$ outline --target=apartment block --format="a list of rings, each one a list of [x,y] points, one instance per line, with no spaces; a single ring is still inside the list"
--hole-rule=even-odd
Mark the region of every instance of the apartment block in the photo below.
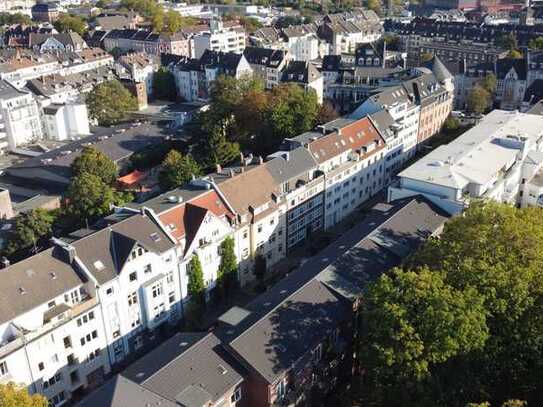
[[[196,59],[181,57],[172,62],[168,65],[174,76],[176,83],[178,93],[185,101],[208,100],[212,82],[220,75],[225,75],[234,77],[238,79],[244,77],[252,75],[252,68],[242,53],[225,52],[206,50],[200,58]]]
[[[477,125],[450,143],[439,147],[398,174],[400,180],[389,187],[388,194],[389,200],[421,193],[450,213],[459,213],[469,204],[470,199],[489,199],[521,206],[537,205],[540,197],[538,188],[543,160],[543,117],[530,114],[495,110],[490,113]]]
[[[192,58],[200,58],[206,50],[228,53],[231,52],[239,54],[242,54],[246,44],[246,37],[244,29],[238,26],[232,27],[225,27],[220,19],[221,18],[213,18],[210,23],[209,31],[199,33],[193,36],[192,40],[194,45],[191,54]]]
[[[5,139],[0,141],[4,146],[4,152],[7,147],[12,150],[22,145],[40,140],[43,135],[37,101],[31,93],[17,89],[5,80],[0,81],[0,113],[5,135]]]
[[[281,73],[290,58],[289,52],[268,48],[246,47],[242,54],[250,65],[254,76],[260,78],[264,83],[266,89],[271,89],[280,83],[281,79]]]
[[[323,396],[348,379],[353,368],[359,368],[359,362],[353,359],[352,341],[359,328],[356,316],[365,285],[399,263],[429,237],[439,235],[448,215],[423,197],[413,197],[387,205],[380,204],[371,209],[366,220],[360,223],[318,255],[279,282],[272,288],[243,307],[235,306],[219,317],[215,328],[209,333],[179,333],[112,379],[82,402],[81,407],[100,405],[111,407],[157,405],[206,407],[211,405],[260,407],[310,405],[315,393]]]

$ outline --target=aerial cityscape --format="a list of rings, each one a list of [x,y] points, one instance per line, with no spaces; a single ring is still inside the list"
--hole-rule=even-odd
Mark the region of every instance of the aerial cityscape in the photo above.
[[[543,407],[543,168],[543,0],[0,0],[0,407]]]

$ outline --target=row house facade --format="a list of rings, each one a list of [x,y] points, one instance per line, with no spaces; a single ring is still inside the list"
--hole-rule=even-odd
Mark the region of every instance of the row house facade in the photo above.
[[[217,51],[206,50],[199,59],[195,59],[183,57],[177,58],[168,64],[168,68],[173,73],[179,95],[186,101],[207,100],[213,81],[220,75],[231,76],[238,79],[252,75],[252,70],[250,65],[242,53],[240,54],[231,52],[225,53]]]

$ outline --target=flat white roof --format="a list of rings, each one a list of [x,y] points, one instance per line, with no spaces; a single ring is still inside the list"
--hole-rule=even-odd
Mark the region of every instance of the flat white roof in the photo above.
[[[458,189],[464,188],[468,183],[484,184],[490,181],[500,169],[515,160],[518,149],[505,146],[499,141],[514,138],[525,138],[528,143],[534,143],[543,133],[543,116],[499,110],[494,110],[483,118],[479,124],[466,132],[450,143],[439,147],[422,158],[400,173],[398,176]]]

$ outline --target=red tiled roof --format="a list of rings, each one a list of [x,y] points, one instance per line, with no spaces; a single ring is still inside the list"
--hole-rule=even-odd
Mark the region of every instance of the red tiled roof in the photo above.
[[[311,142],[308,146],[310,151],[319,164],[324,162],[348,150],[357,150],[378,140],[379,146],[368,154],[373,154],[384,147],[384,142],[378,132],[368,118],[363,118],[341,128],[339,133],[337,132],[331,133],[316,140]]]
[[[186,236],[187,242],[186,248],[188,247],[193,235],[198,229],[208,210],[218,217],[225,217],[229,219],[233,219],[234,215],[228,208],[220,197],[215,191],[211,190],[185,203],[183,203],[159,215],[160,220],[169,230],[173,237],[178,240]]]
[[[119,177],[117,181],[126,185],[132,185],[146,178],[147,174],[146,172],[141,172],[137,170],[134,170],[134,171],[121,177]]]

